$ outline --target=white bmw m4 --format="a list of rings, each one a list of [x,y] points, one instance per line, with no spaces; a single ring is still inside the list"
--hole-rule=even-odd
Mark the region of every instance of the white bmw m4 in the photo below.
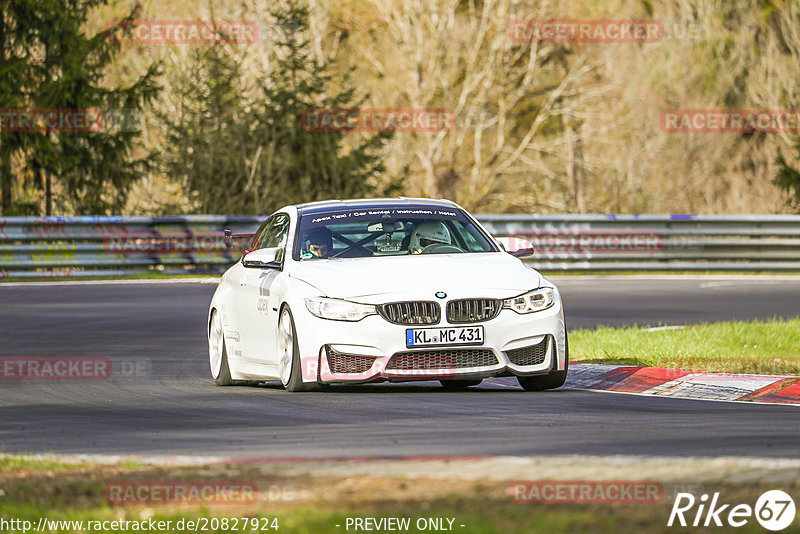
[[[525,390],[555,389],[565,382],[568,365],[568,344],[561,298],[556,287],[516,257],[531,254],[531,249],[507,252],[470,214],[456,204],[445,200],[391,199],[317,202],[282,208],[269,217],[251,237],[239,262],[225,272],[211,301],[207,325],[211,374],[218,385],[280,380],[288,391],[311,390],[329,384],[439,380],[446,389],[459,389],[479,384],[485,377],[514,376]]]

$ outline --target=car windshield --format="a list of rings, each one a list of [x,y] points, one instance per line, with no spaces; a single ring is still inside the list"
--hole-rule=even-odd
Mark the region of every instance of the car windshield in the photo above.
[[[323,259],[391,256],[415,254],[442,254],[496,252],[496,247],[460,209],[431,207],[391,207],[387,208],[341,208],[301,215],[299,223],[299,238],[294,251],[294,258],[299,261]]]

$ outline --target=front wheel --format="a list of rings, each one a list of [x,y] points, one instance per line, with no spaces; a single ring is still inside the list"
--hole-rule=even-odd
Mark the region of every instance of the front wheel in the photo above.
[[[287,391],[291,392],[308,391],[315,389],[315,384],[307,384],[303,382],[302,377],[299,350],[297,342],[297,335],[291,312],[287,305],[282,311],[279,319],[278,330],[278,363],[280,379]]]
[[[516,376],[521,387],[527,391],[540,391],[550,389],[555,389],[561,387],[565,383],[568,372],[569,355],[568,340],[565,333],[565,369],[551,372],[547,375],[535,376]]]
[[[233,384],[227,358],[226,348],[224,338],[222,321],[220,315],[217,310],[213,310],[211,318],[209,332],[209,360],[212,377],[217,385],[222,386],[228,386]]]

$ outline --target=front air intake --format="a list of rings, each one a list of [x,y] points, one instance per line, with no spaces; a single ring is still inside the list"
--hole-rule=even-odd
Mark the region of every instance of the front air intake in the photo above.
[[[362,374],[368,372],[372,366],[376,358],[372,356],[356,355],[343,353],[336,351],[330,347],[326,347],[328,365],[331,372],[337,374]]]
[[[497,358],[491,350],[478,348],[472,349],[444,349],[395,353],[386,366],[386,370],[408,371],[425,370],[461,369],[492,366],[498,363]]]
[[[510,362],[515,365],[524,366],[538,365],[544,362],[547,354],[548,342],[551,336],[545,336],[543,340],[537,344],[515,349],[504,351]]]

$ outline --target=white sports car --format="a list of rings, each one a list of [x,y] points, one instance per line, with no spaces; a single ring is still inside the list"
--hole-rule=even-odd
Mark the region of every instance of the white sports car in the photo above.
[[[252,236],[240,261],[225,272],[209,306],[208,335],[211,374],[218,385],[280,380],[288,391],[312,390],[328,384],[392,381],[439,380],[445,388],[458,389],[478,384],[486,377],[514,375],[525,390],[540,390],[561,387],[567,376],[568,344],[561,298],[556,287],[516,257],[532,254],[531,248],[508,253],[467,211],[450,201],[402,198],[374,200],[325,201],[285,207],[272,214]]]

